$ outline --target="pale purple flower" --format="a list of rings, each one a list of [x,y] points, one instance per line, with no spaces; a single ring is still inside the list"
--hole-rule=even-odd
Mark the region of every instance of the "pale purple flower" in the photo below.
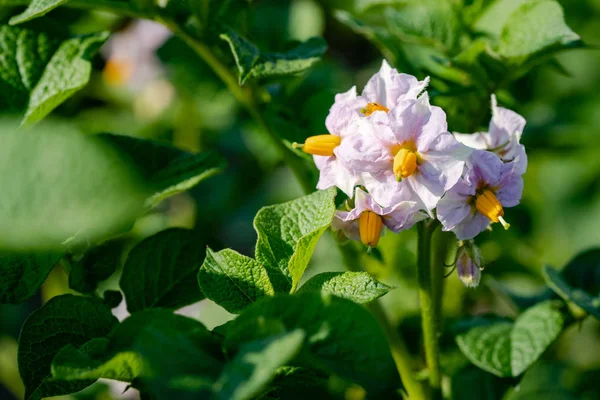
[[[409,199],[409,194],[403,193],[406,200],[400,201],[392,207],[382,207],[374,200],[372,196],[359,188],[357,187],[354,200],[354,208],[350,211],[337,211],[332,222],[332,229],[335,231],[341,230],[348,238],[360,241],[359,223],[359,219],[362,213],[366,211],[371,211],[382,217],[383,225],[393,232],[397,233],[403,230],[408,229],[418,222],[429,217],[427,214],[421,211],[422,205],[415,201]]]
[[[444,196],[437,205],[437,217],[442,224],[444,231],[453,231],[459,239],[471,239],[484,230],[493,222],[502,222],[506,229],[508,225],[503,219],[503,207],[512,207],[518,205],[522,195],[523,183],[521,175],[512,163],[505,164],[496,154],[488,151],[474,150],[469,158],[465,174]],[[489,201],[478,203],[480,196],[488,196]],[[482,212],[488,213],[486,217]]]
[[[425,93],[417,99],[403,99],[388,113],[377,111],[367,118],[357,120],[353,125],[355,133],[348,135],[334,151],[336,155],[347,169],[363,173],[363,184],[378,203],[387,206],[393,205],[398,201],[397,196],[401,193],[410,192],[423,203],[429,212],[433,209],[443,194],[457,182],[464,169],[465,162],[471,150],[457,141],[447,130],[446,115],[441,108],[430,105],[428,95]],[[411,173],[402,180],[394,170],[395,159],[401,149],[406,149],[414,154]]]
[[[458,276],[463,284],[468,287],[473,288],[478,286],[481,278],[482,260],[479,249],[470,241],[459,247],[456,257],[455,264]]]
[[[511,110],[502,107],[498,107],[495,95],[492,95],[491,99],[492,107],[492,118],[490,122],[488,132],[481,132],[470,134],[455,133],[454,136],[462,143],[472,148],[492,151],[498,155],[505,163],[514,163],[516,171],[521,174],[525,174],[527,167],[527,157],[524,146],[520,142],[520,141],[526,121],[522,116]]]

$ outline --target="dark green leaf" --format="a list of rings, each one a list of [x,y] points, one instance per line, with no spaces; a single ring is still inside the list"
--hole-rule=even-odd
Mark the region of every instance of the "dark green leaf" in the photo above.
[[[566,367],[557,363],[552,363],[538,362],[531,367],[523,376],[517,387],[504,398],[504,400],[527,400],[532,399],[555,400],[574,400],[584,398],[579,394],[571,392],[565,383],[570,380],[568,371]]]
[[[69,273],[69,287],[81,293],[91,293],[95,291],[99,283],[109,278],[116,270],[121,263],[121,258],[123,250],[123,243],[119,241],[109,241],[86,252],[82,259],[71,263],[71,269]]]
[[[147,205],[153,205],[170,196],[190,189],[205,179],[220,173],[225,166],[225,160],[214,152],[207,152],[196,154],[189,153],[161,143],[149,140],[145,140],[124,136],[108,134],[102,134],[102,138],[115,146],[127,155],[148,181],[153,188],[154,192],[147,200]]]
[[[600,297],[595,298],[583,290],[578,288],[572,287],[558,271],[552,268],[545,266],[542,272],[547,284],[555,292],[566,301],[570,301],[580,307],[588,313],[600,319]]]
[[[255,398],[276,375],[277,369],[288,363],[298,354],[304,343],[305,333],[301,330],[296,330],[249,343],[242,346],[236,356],[225,368],[221,376],[215,385],[215,398],[226,400],[249,400]]]
[[[514,323],[503,321],[477,326],[464,333],[458,335],[456,339],[458,346],[468,359],[479,367],[500,377],[518,376],[537,360],[551,343],[555,340],[562,330],[564,321],[563,316],[556,303],[552,301],[546,301],[526,310]]]
[[[216,253],[208,248],[206,258],[198,274],[198,282],[204,295],[224,308],[231,313],[239,313],[246,307],[262,297],[275,294],[266,269],[260,262],[229,249],[222,250]]]
[[[467,366],[451,377],[452,399],[477,400],[501,400],[510,386],[509,382],[476,367],[472,365]]]
[[[18,15],[11,18],[9,22],[12,26],[20,23],[25,22],[44,15],[55,8],[67,2],[69,0],[32,0],[29,4],[26,10],[22,13]]]
[[[21,303],[32,297],[37,291],[55,265],[59,262],[63,254],[57,253],[23,254],[4,254],[0,255],[0,274],[2,278],[0,281],[0,304],[8,303],[13,304]]]
[[[268,270],[283,273],[287,281],[275,278],[270,274],[271,280],[276,291],[285,292],[290,290],[295,291],[311,257],[318,240],[329,226],[333,218],[335,211],[334,199],[336,194],[336,188],[323,191],[318,191],[314,193],[286,203],[262,208],[255,217],[254,224],[258,237],[256,248],[256,259],[264,264]]]
[[[128,310],[131,314],[148,308],[164,307],[176,309],[196,302],[204,298],[196,283],[196,275],[205,255],[205,249],[193,232],[186,229],[172,228],[145,239],[130,251],[120,279],[120,286],[125,296]]]
[[[103,299],[106,306],[112,309],[118,307],[121,302],[123,301],[123,296],[121,292],[120,291],[112,290],[106,290],[103,294]]]
[[[600,248],[595,248],[583,252],[579,254],[573,259],[561,270],[561,274],[570,285],[584,290],[593,295],[598,295],[600,291]]]
[[[366,272],[325,272],[317,275],[308,280],[299,290],[299,292],[306,291],[321,291],[330,293],[339,297],[345,298],[360,304],[367,303],[376,299],[386,294],[394,288],[379,282]]]
[[[97,298],[62,295],[52,299],[40,309],[32,313],[24,324],[19,338],[18,359],[19,371],[26,388],[25,398],[37,400],[46,397],[68,394],[79,391],[93,383],[93,379],[80,382],[69,382],[52,379],[50,367],[53,358],[61,348],[67,345],[80,346],[92,339],[107,336],[118,322],[109,309]]]
[[[237,349],[249,342],[276,334],[302,329],[306,332],[305,350],[309,353],[305,361],[307,367],[324,369],[363,386],[374,397],[385,390],[396,388],[400,385],[397,372],[384,335],[379,325],[367,310],[353,302],[326,294],[306,292],[294,295],[277,295],[265,298],[247,308],[227,329],[226,348],[230,350]]]
[[[292,75],[302,72],[309,68],[320,59],[327,49],[327,43],[320,37],[312,38],[283,53],[264,53],[254,44],[234,31],[230,29],[225,33],[220,35],[221,39],[227,41],[233,54],[238,68],[240,84],[244,84],[249,79],[259,79],[273,77]]]

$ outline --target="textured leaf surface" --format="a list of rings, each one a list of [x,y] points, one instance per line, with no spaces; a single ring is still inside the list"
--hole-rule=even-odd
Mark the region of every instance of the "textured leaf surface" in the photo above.
[[[126,298],[128,311],[132,313],[149,308],[163,307],[176,309],[196,302],[204,298],[196,283],[196,275],[205,255],[205,249],[193,232],[185,229],[173,228],[161,232],[144,240],[131,250],[126,261],[120,281],[120,286]]]
[[[367,310],[353,302],[326,294],[305,292],[294,295],[277,295],[273,297],[267,297],[249,307],[228,326],[225,347],[230,350],[241,348],[245,343],[282,333],[301,329],[306,332],[305,349],[310,355],[307,367],[324,369],[361,385],[374,396],[383,391],[400,385],[397,372],[384,335],[379,325]]]
[[[16,131],[13,127],[0,123],[0,179],[4,191],[0,205],[0,249],[25,251],[45,251],[49,249],[62,249],[67,246],[98,241],[110,235],[129,229],[134,220],[144,211],[143,205],[148,192],[144,181],[119,154],[97,138],[83,135],[64,124],[44,124]]]
[[[552,268],[545,266],[542,271],[544,279],[550,288],[566,301],[571,301],[588,313],[600,319],[600,295],[595,298],[582,289],[571,286],[561,274],[560,272]]]
[[[457,336],[456,340],[459,347],[468,359],[479,367],[500,377],[518,376],[536,361],[561,332],[564,323],[563,316],[555,302],[548,301],[539,304],[527,310],[513,323],[505,321],[497,322],[475,327],[464,333]]]
[[[33,19],[44,15],[55,8],[67,2],[69,0],[32,0],[29,4],[26,10],[22,13],[18,15],[11,18],[9,22],[13,25],[28,21]]]
[[[153,187],[153,194],[148,198],[147,203],[153,205],[168,197],[192,188],[203,180],[219,173],[225,168],[225,160],[215,153],[211,152],[192,154],[158,142],[111,134],[104,134],[100,136],[117,147],[127,155],[138,168]]]
[[[256,45],[232,30],[228,30],[228,32],[220,36],[223,40],[227,41],[235,59],[239,73],[239,79],[241,84],[245,83],[248,79],[259,79],[271,77],[291,75],[305,71],[318,61],[327,49],[327,43],[320,37],[312,38],[307,41],[302,43],[290,50],[282,53],[263,53]]]
[[[51,361],[61,348],[67,345],[80,346],[92,339],[106,336],[118,322],[109,309],[99,299],[69,295],[62,295],[52,299],[40,309],[33,312],[25,322],[19,339],[18,358],[19,371],[26,388],[25,399],[39,399],[46,397],[68,394],[79,391],[93,383],[93,379],[80,382],[70,382],[51,379]]]
[[[21,303],[32,297],[37,291],[55,265],[62,257],[62,253],[20,254],[0,254],[0,274],[2,278],[0,281],[0,304],[8,303],[13,304]]]
[[[255,398],[267,384],[275,378],[277,369],[289,362],[297,355],[304,343],[305,333],[301,330],[294,331],[271,337],[244,345],[233,360],[226,366],[214,389],[216,399],[231,400],[249,400]]]
[[[318,191],[314,193],[286,203],[262,208],[255,217],[254,224],[258,237],[256,248],[256,259],[261,262],[269,269],[282,272],[287,281],[280,279],[271,279],[276,291],[286,292],[290,290],[295,290],[308,264],[318,240],[331,223],[335,210],[334,198],[337,190],[333,188],[323,191]],[[273,277],[278,275],[269,273]]]
[[[198,282],[204,295],[232,313],[239,313],[246,307],[262,297],[274,294],[274,290],[266,270],[262,264],[251,258],[240,254],[230,249],[214,252],[208,248],[206,258],[198,274]]]
[[[123,250],[123,244],[118,241],[109,241],[86,252],[82,259],[71,263],[71,269],[69,273],[69,287],[81,293],[91,293],[95,291],[99,283],[106,280],[114,273],[121,262],[121,257]]]
[[[365,272],[325,272],[317,275],[308,280],[299,290],[299,292],[306,291],[323,291],[355,302],[361,304],[370,302],[386,294],[393,288],[378,281],[369,274]]]
[[[525,3],[515,10],[507,19],[503,28],[498,49],[498,53],[503,56],[519,62],[535,54],[551,49],[558,49],[577,46],[581,45],[580,37],[565,24],[563,11],[559,3],[554,0],[532,0]]]

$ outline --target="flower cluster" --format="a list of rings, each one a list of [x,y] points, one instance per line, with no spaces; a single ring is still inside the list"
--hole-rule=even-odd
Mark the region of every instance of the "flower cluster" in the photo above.
[[[360,96],[354,87],[344,93],[338,94],[326,120],[328,134],[309,137],[304,144],[293,144],[312,155],[321,175],[316,188],[323,189],[336,186],[350,197],[348,210],[337,212],[332,227],[352,239],[359,240],[369,247],[375,247],[385,226],[394,233],[404,230],[427,218],[438,218],[444,231],[453,231],[460,240],[471,239],[494,223],[499,222],[508,230],[509,225],[504,219],[504,208],[517,205],[521,197],[523,185],[522,177],[527,167],[527,156],[520,140],[525,124],[525,119],[513,111],[497,106],[496,97],[492,95],[492,117],[488,131],[471,134],[449,133],[445,113],[440,107],[431,105],[426,90],[429,80],[420,81],[412,75],[400,73],[383,61],[381,68],[368,82]],[[464,258],[473,252],[463,252],[460,263],[465,264]]]

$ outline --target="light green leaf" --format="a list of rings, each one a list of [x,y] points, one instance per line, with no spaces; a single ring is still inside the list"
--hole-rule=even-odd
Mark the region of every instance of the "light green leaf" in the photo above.
[[[307,334],[304,346],[307,356],[295,361],[300,364],[304,363],[307,367],[325,370],[357,383],[364,387],[374,399],[384,390],[397,389],[400,385],[398,375],[386,339],[380,326],[370,313],[363,307],[353,302],[323,293],[306,292],[293,295],[276,295],[272,297],[266,297],[245,309],[243,313],[228,326],[225,347],[230,352],[240,348],[249,342],[285,332],[291,332],[300,328]]]
[[[206,258],[198,273],[198,283],[204,295],[224,308],[231,313],[239,313],[246,307],[262,297],[274,294],[274,290],[264,266],[259,262],[249,257],[240,254],[231,249],[227,249],[216,252],[208,248]]]
[[[560,272],[552,268],[545,266],[542,271],[543,277],[550,288],[566,301],[570,301],[577,305],[588,313],[600,319],[600,306],[599,297],[595,298],[582,289],[571,286],[561,274]]]
[[[518,8],[509,16],[504,25],[497,50],[500,55],[509,59],[514,63],[519,64],[531,57],[552,51],[581,46],[582,42],[579,36],[565,24],[563,11],[559,3],[554,0],[531,0],[526,2]]]
[[[515,10],[529,0],[493,0],[491,3],[480,16],[474,24],[474,29],[478,32],[482,32],[494,37],[499,37],[506,22],[509,17]]]
[[[37,291],[55,265],[59,262],[62,257],[62,253],[48,253],[30,254],[8,253],[6,254],[0,254],[0,274],[2,278],[0,281],[0,304],[8,303],[13,304],[21,303],[32,297]]]
[[[94,243],[113,234],[129,229],[133,222],[144,210],[143,205],[148,193],[147,185],[130,164],[124,161],[121,155],[96,137],[85,136],[63,124],[42,124],[29,129],[17,130],[3,123],[0,127],[0,177],[3,193],[0,205],[0,247],[9,251],[16,249],[20,251],[44,251],[82,244]]]
[[[25,22],[44,15],[55,8],[67,2],[69,0],[32,0],[29,4],[26,10],[20,14],[11,18],[9,22],[12,25],[14,25]]]
[[[379,282],[366,272],[325,272],[317,275],[308,280],[299,290],[299,292],[308,291],[323,291],[355,302],[361,304],[370,302],[384,295],[394,288]]]
[[[271,77],[284,76],[296,74],[304,71],[320,60],[327,48],[327,44],[322,38],[318,37],[312,38],[283,53],[264,53],[254,44],[234,31],[230,29],[225,33],[220,35],[220,38],[228,42],[238,68],[240,84],[244,84],[248,79],[259,79]]]
[[[74,290],[81,293],[93,293],[96,289],[99,283],[108,279],[116,270],[121,264],[121,258],[123,251],[123,242],[116,240],[106,242],[86,252],[84,256],[79,260],[71,262],[71,266],[69,274],[69,287]]]
[[[70,382],[51,379],[51,362],[53,357],[66,345],[80,346],[92,339],[107,336],[118,322],[109,309],[98,298],[63,295],[52,299],[41,308],[30,315],[24,324],[19,338],[18,359],[19,371],[25,385],[25,400],[36,400],[46,397],[68,394],[79,391],[93,383],[93,379],[79,382]]]
[[[465,356],[477,366],[500,377],[515,376],[519,375],[538,359],[551,343],[555,340],[562,330],[564,321],[563,316],[556,303],[552,301],[547,301],[530,308],[520,315],[514,323],[506,321],[494,322],[481,326],[475,327],[456,337],[457,344]]]
[[[286,203],[262,208],[255,217],[254,224],[258,237],[256,248],[256,259],[261,262],[269,269],[282,272],[287,280],[271,280],[276,291],[295,291],[313,253],[315,247],[319,239],[331,223],[335,210],[334,200],[336,193],[336,189],[332,188],[324,191],[318,191],[314,193]]]
[[[119,135],[103,134],[101,137],[118,148],[129,156],[133,162],[153,187],[154,194],[148,198],[147,203],[151,207],[166,198],[189,189],[193,187],[202,181],[221,172],[225,166],[225,160],[214,152],[207,152],[192,154],[158,142]]]
[[[129,313],[137,312],[149,308],[162,307],[176,309],[196,302],[204,298],[196,284],[195,277],[205,255],[205,249],[193,231],[176,228],[171,228],[163,231],[142,241],[131,250],[124,266],[120,281],[120,286],[125,296]]]
[[[255,398],[276,375],[277,369],[292,361],[302,347],[305,337],[305,333],[299,329],[290,332],[249,343],[243,346],[232,361],[227,364],[221,376],[214,387],[214,398],[226,400],[249,400]]]

